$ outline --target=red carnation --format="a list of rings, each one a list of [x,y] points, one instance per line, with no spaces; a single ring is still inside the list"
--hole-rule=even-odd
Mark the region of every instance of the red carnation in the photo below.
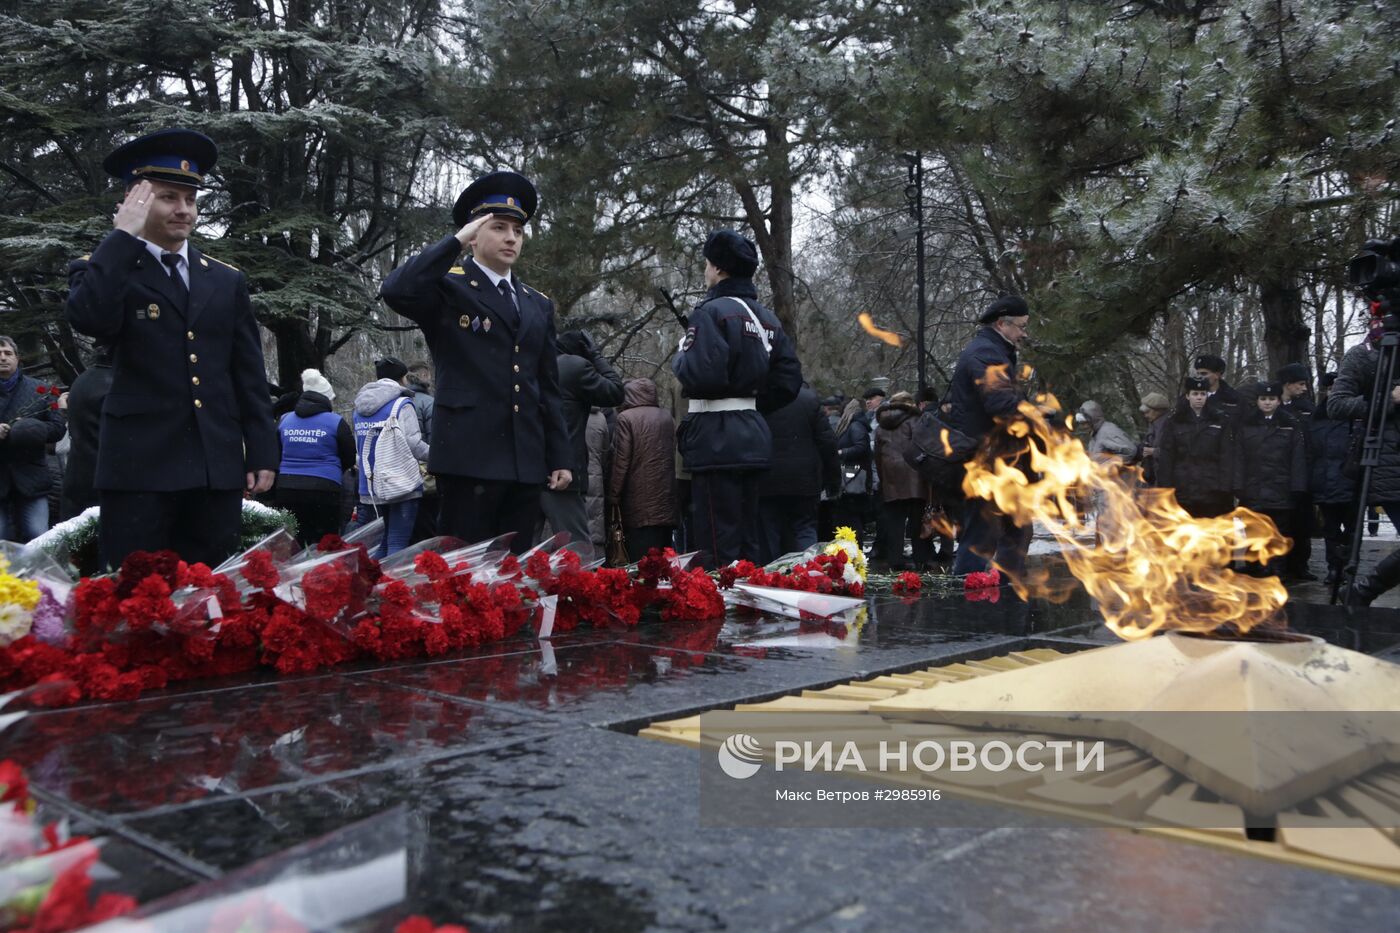
[[[916,596],[920,593],[922,586],[922,578],[916,573],[907,571],[898,575],[892,587],[894,595],[907,596]]]
[[[241,570],[241,574],[248,583],[263,590],[269,590],[275,587],[280,581],[280,574],[273,563],[271,555],[265,551],[256,551],[249,555],[245,564]]]

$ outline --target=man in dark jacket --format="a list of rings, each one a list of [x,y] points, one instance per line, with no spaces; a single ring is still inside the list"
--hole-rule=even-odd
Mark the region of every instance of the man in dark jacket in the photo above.
[[[772,411],[790,402],[802,387],[801,367],[792,345],[773,312],[758,303],[752,277],[759,263],[755,244],[731,230],[714,231],[703,246],[708,293],[689,318],[689,325],[671,365],[688,399],[688,414],[678,430],[678,444],[687,470],[691,473],[695,539],[705,567],[714,568],[758,551],[751,517],[757,510],[759,473],[768,467],[773,439],[760,412]]]
[[[989,435],[998,421],[1013,417],[1023,397],[1017,386],[1017,349],[1026,337],[1030,310],[1020,296],[1006,296],[995,300],[979,318],[981,329],[960,354],[951,381],[948,400],[951,406],[947,418],[948,424],[975,439]],[[1033,528],[1020,527],[986,500],[969,500],[952,570],[957,575],[986,570],[989,560],[1013,574],[1022,571]]]
[[[1286,563],[1288,577],[1305,583],[1318,579],[1309,569],[1312,539],[1316,525],[1314,504],[1309,490],[1297,495],[1292,524],[1294,544]],[[1279,368],[1275,377],[1282,390],[1280,410],[1294,417],[1305,430],[1315,407],[1310,394],[1310,375],[1307,366],[1301,363],[1291,363]],[[1308,446],[1305,439],[1305,454]]]
[[[557,340],[559,381],[563,418],[569,434],[569,465],[574,481],[564,490],[547,490],[542,493],[541,506],[544,517],[555,532],[567,531],[575,542],[589,541],[587,511],[585,501],[588,479],[587,421],[592,407],[612,407],[621,404],[624,398],[623,380],[582,330],[571,330],[560,334]]]
[[[1356,480],[1346,473],[1346,461],[1353,428],[1352,421],[1332,417],[1329,389],[1336,380],[1337,373],[1328,373],[1321,376],[1319,400],[1307,423],[1309,456],[1309,490],[1312,501],[1320,510],[1328,571],[1324,582],[1329,585],[1335,583],[1345,565],[1353,527],[1358,509]]]
[[[1379,361],[1378,343],[1384,331],[1374,327],[1368,338],[1346,352],[1329,396],[1328,413],[1331,418],[1365,422]],[[1373,468],[1367,505],[1380,505],[1393,520],[1400,515],[1400,385],[1390,390],[1378,464]],[[1400,549],[1384,558],[1368,572],[1358,574],[1345,603],[1351,606],[1365,606],[1389,589],[1400,583]]]
[[[67,413],[70,448],[63,479],[59,521],[66,520],[99,503],[99,497],[94,485],[97,465],[98,441],[102,404],[111,388],[113,379],[111,347],[100,343],[94,346],[95,356],[91,364],[75,378],[70,388]]]
[[[112,218],[114,228],[89,255],[70,263],[66,314],[74,329],[114,345],[114,383],[103,405],[96,482],[101,494],[100,540],[103,562],[115,569],[131,551],[172,549],[186,560],[217,565],[238,546],[243,494],[256,496],[272,488],[277,464],[277,441],[258,326],[251,307],[247,278],[241,271],[197,250],[188,240],[198,218],[197,191],[218,153],[212,140],[189,130],[166,130],[134,140],[109,155],[102,167],[128,185],[125,197]]]
[[[1185,381],[1185,394],[1159,434],[1155,457],[1155,486],[1175,489],[1177,501],[1187,513],[1196,518],[1218,517],[1233,509],[1234,471],[1235,465],[1231,427],[1227,416],[1210,401],[1209,382],[1202,377],[1188,377]]]
[[[785,406],[764,415],[773,439],[773,452],[769,468],[759,479],[758,537],[762,556],[753,558],[764,564],[790,552],[803,550],[817,543],[817,512],[819,497],[824,490],[833,496],[839,487],[836,437],[814,391],[805,382],[797,397]]]
[[[1239,417],[1235,426],[1235,490],[1241,505],[1271,518],[1285,537],[1296,539],[1297,533],[1294,526],[1298,496],[1308,489],[1304,428],[1294,417],[1281,410],[1281,384],[1274,382],[1259,384],[1256,409]],[[1275,558],[1268,563],[1267,572],[1277,577],[1287,574],[1287,565],[1284,559]]]
[[[1252,406],[1245,405],[1245,400],[1238,391],[1222,378],[1227,366],[1223,358],[1212,354],[1201,354],[1195,361],[1197,377],[1208,381],[1210,398],[1215,407],[1229,418],[1235,417],[1243,407],[1246,414]]]
[[[538,195],[530,181],[514,172],[494,172],[475,181],[460,195],[452,213],[457,232],[435,242],[389,274],[379,294],[392,309],[415,322],[423,332],[436,366],[430,471],[437,478],[441,506],[439,531],[474,543],[514,531],[513,547],[518,553],[529,547],[538,521],[542,488],[565,489],[571,482],[569,439],[563,420],[559,390],[553,301],[523,283],[512,271],[524,241],[524,226],[538,205]]]
[[[57,405],[57,396],[51,395],[34,378],[22,375],[16,343],[8,336],[0,336],[0,539],[25,543],[47,530],[49,524],[48,499],[52,479],[46,457],[46,445],[60,441],[66,430],[64,416],[52,407]]]

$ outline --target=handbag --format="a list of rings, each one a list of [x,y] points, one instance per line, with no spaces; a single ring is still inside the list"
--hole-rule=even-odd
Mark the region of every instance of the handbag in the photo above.
[[[869,474],[865,468],[851,465],[842,465],[842,480],[841,495],[863,495],[869,492]]]
[[[618,567],[626,567],[629,562],[620,506],[615,505],[611,507],[606,547],[606,561],[609,566]]]
[[[362,466],[371,498],[380,501],[391,501],[405,496],[421,487],[422,479],[418,461],[412,451],[397,414],[408,398],[398,400],[391,409],[383,427],[377,435],[366,441],[362,449]],[[370,450],[373,454],[371,467]]]
[[[920,415],[913,425],[911,446],[904,453],[904,458],[935,491],[951,491],[960,489],[965,470],[964,464],[973,457],[980,445],[980,441],[949,425],[940,418],[935,409],[931,408]]]

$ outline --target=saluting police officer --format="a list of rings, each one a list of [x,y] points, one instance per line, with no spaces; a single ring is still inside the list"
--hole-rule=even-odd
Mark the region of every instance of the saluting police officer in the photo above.
[[[103,161],[104,170],[125,182],[126,193],[113,218],[113,229],[90,255],[70,264],[67,315],[73,327],[113,347],[112,386],[102,406],[95,486],[100,491],[100,540],[103,560],[114,569],[133,550],[174,550],[187,560],[218,564],[238,546],[243,493],[258,494],[271,488],[279,453],[259,335],[244,273],[195,249],[188,241],[198,217],[196,195],[217,158],[217,146],[206,136],[189,130],[169,129],[138,138],[117,149]]]
[[[691,471],[694,541],[705,567],[712,569],[760,552],[757,534],[758,477],[769,465],[772,443],[771,431],[760,412],[771,412],[793,401],[802,387],[801,367],[792,345],[773,312],[760,304],[752,278],[759,261],[754,243],[731,230],[717,230],[708,237],[703,249],[707,294],[691,315],[672,367],[688,399],[688,414],[679,427],[677,441],[687,470]]]
[[[563,490],[570,484],[568,435],[563,420],[557,370],[553,301],[520,281],[512,272],[524,242],[524,225],[538,207],[535,187],[520,174],[501,170],[477,180],[460,195],[452,212],[458,233],[443,238],[394,270],[383,283],[381,295],[390,307],[421,327],[434,360],[436,389],[429,471],[437,476],[441,507],[439,531],[474,543],[514,530],[513,548],[517,553],[529,547],[540,513],[541,490]]]

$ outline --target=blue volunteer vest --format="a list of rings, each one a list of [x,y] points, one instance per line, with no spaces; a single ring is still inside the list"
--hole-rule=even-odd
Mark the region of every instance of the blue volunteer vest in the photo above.
[[[284,415],[279,424],[282,452],[279,470],[282,474],[312,476],[340,483],[342,474],[337,442],[337,434],[342,418],[334,412],[322,412],[307,418],[291,413]]]

